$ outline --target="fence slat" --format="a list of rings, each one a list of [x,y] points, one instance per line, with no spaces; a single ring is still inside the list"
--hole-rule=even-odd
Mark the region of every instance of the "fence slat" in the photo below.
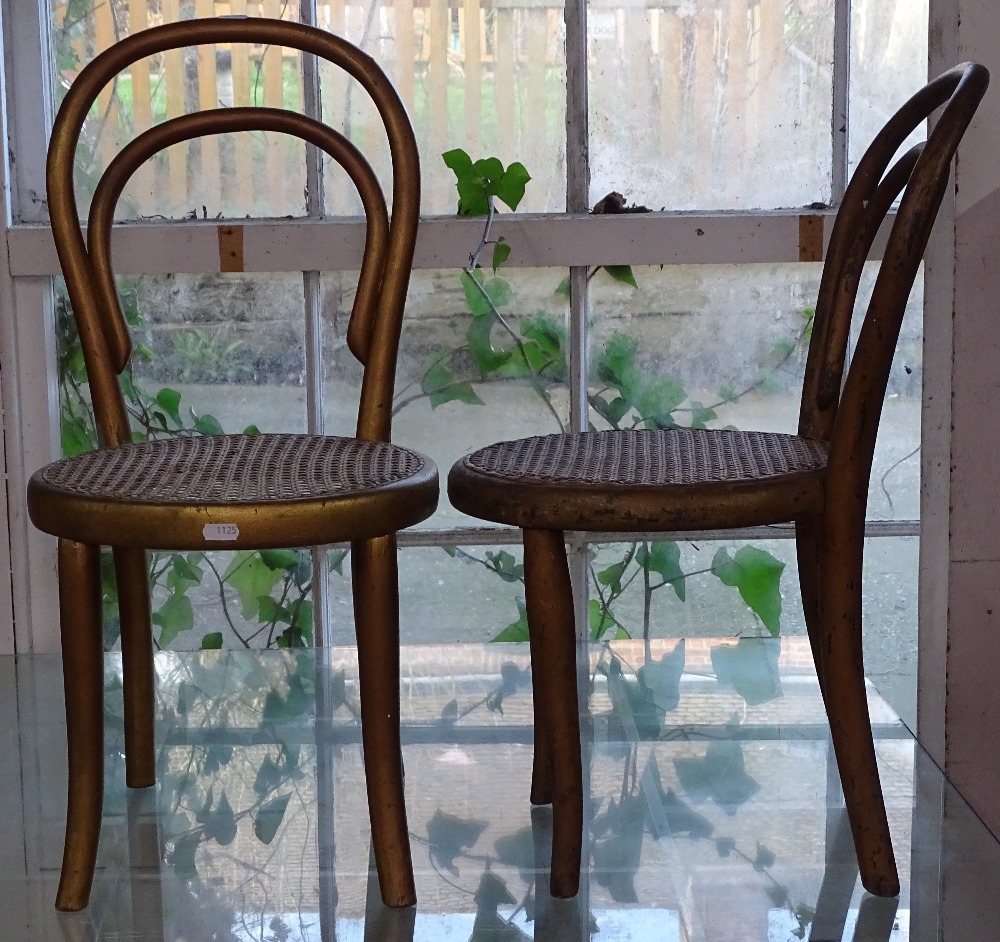
[[[185,113],[183,49],[167,50],[163,55],[166,91],[166,118],[173,118]],[[168,148],[167,159],[170,201],[167,211],[178,210],[182,213],[188,209],[187,180],[187,144],[181,144]],[[162,0],[163,22],[177,22],[180,18],[179,0]]]
[[[119,114],[116,93],[116,81],[103,89],[97,98],[101,123],[100,139],[98,144],[102,168],[106,167],[114,157],[120,145]],[[105,2],[96,6],[94,10],[95,52],[103,51],[113,45],[117,39],[111,6]]]
[[[252,143],[249,134],[234,135],[234,168],[236,197],[240,213],[249,212],[253,204],[254,188],[253,184]],[[232,44],[231,49],[231,76],[233,92],[233,106],[238,107],[250,106],[250,47],[245,44]],[[246,0],[231,0],[231,11],[233,15],[246,15],[248,11]]]
[[[482,55],[481,34],[482,12],[479,0],[464,0],[462,15],[462,31],[465,138],[469,142],[482,140]]]
[[[670,166],[676,168],[678,181],[683,180],[685,162],[682,157],[681,142],[685,136],[685,129],[682,124],[683,62],[683,44],[684,32],[683,21],[674,8],[660,10],[659,29],[661,73],[659,110],[660,124],[660,159]]]
[[[496,58],[494,84],[496,100],[498,147],[509,146],[512,132],[515,127],[514,114],[514,94],[516,43],[515,11],[508,8],[499,8],[494,11],[495,29],[495,37],[494,46]]]
[[[730,0],[728,20],[726,108],[727,114],[725,146],[728,154],[726,179],[729,192],[729,205],[738,205],[742,202],[739,192],[745,179],[747,136],[747,117],[746,113],[748,68],[748,43],[747,0]]]
[[[133,64],[130,69],[132,88],[133,116],[133,137],[138,135],[151,127],[153,123],[151,96],[150,64],[148,60],[142,60]],[[139,215],[145,215],[154,212],[154,164],[147,162],[137,170],[131,187]],[[148,0],[129,0],[129,33],[133,34],[148,28]]]
[[[414,107],[414,64],[416,55],[413,0],[395,0],[393,10],[395,29],[394,56],[394,76],[397,90],[412,119]]]
[[[200,139],[200,186],[196,187],[208,209],[209,215],[213,216],[222,210],[221,201],[221,178],[219,138],[215,135]],[[216,49],[215,45],[200,45],[198,49],[198,98],[199,110],[213,110],[218,107]],[[200,19],[215,16],[215,0],[196,0],[196,14]]]
[[[428,20],[430,36],[430,60],[428,64],[428,145],[430,154],[437,155],[449,149],[448,136],[448,43],[450,32],[450,12],[447,0],[429,0]],[[428,196],[434,211],[448,212],[449,187],[443,174],[434,174],[429,179]]]
[[[693,164],[693,195],[696,200],[702,199],[710,192],[714,161],[713,157],[715,82],[715,6],[700,5],[697,10],[695,32],[695,68],[693,106],[693,118],[695,126]]]

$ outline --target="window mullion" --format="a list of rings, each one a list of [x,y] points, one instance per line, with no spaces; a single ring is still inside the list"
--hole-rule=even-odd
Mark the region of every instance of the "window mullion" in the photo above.
[[[848,156],[849,137],[848,126],[851,26],[851,0],[835,0],[834,15],[832,93],[832,165],[831,204],[838,207],[843,198],[848,179]]]
[[[320,271],[303,271],[303,287],[305,326],[305,355],[307,406],[307,428],[311,434],[322,434],[325,429],[323,396],[322,289]],[[313,604],[314,646],[325,647],[331,643],[330,631],[327,551],[325,547],[314,547],[312,551],[313,576],[312,580]],[[311,143],[306,143],[306,179],[305,208],[307,217],[321,218],[325,215],[324,152]],[[303,85],[303,110],[306,115],[318,121],[322,120],[322,102],[319,61],[315,55],[302,54]],[[318,18],[315,0],[300,0],[300,21],[316,27]]]

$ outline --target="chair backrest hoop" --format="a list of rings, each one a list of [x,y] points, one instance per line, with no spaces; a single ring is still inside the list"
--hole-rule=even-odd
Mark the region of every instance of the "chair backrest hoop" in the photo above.
[[[835,221],[823,268],[804,380],[799,427],[800,435],[831,441],[849,386],[855,407],[861,399],[882,401],[905,307],[949,180],[951,160],[988,86],[989,72],[977,63],[963,63],[939,76],[910,98],[882,128],[862,158],[848,186]],[[843,379],[848,338],[863,269],[881,224],[899,193],[903,193],[889,234],[846,383]],[[945,106],[924,143],[905,153],[886,171],[905,139],[941,106]],[[877,430],[880,408],[875,410],[872,437]]]
[[[80,73],[63,100],[51,133],[47,169],[48,204],[56,245],[78,327],[100,436],[104,445],[115,446],[132,440],[117,377],[129,357],[130,341],[113,286],[109,248],[105,242],[115,207],[98,207],[98,225],[91,225],[85,245],[76,204],[73,174],[76,149],[87,114],[102,89],[131,63],[167,50],[208,43],[251,43],[292,47],[326,60],[347,72],[367,92],[382,118],[389,144],[392,169],[392,215],[387,234],[380,234],[385,199],[373,195],[374,174],[354,147],[335,132],[304,116],[278,109],[219,109],[179,118],[151,129],[122,151],[111,181],[98,191],[109,204],[145,156],[173,142],[223,130],[261,126],[291,133],[326,151],[343,164],[359,189],[366,210],[376,210],[366,238],[365,261],[382,259],[373,275],[364,275],[360,300],[356,298],[348,336],[350,348],[365,366],[357,426],[359,438],[389,440],[396,356],[419,216],[420,182],[417,147],[406,111],[388,78],[370,57],[340,37],[304,24],[257,18],[212,18],[168,24],[133,34],[98,55]],[[109,290],[115,301],[109,308]]]

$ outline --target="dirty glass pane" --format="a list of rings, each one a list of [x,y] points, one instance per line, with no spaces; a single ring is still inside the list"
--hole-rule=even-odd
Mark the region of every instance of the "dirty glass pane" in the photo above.
[[[468,151],[473,160],[496,156],[505,164],[521,160],[534,180],[520,209],[532,211],[561,211],[565,206],[565,58],[562,3],[557,0],[543,4],[485,3],[475,0],[461,2],[396,0],[365,5],[320,5],[319,24],[361,46],[388,72],[411,117],[419,144],[423,178],[423,213],[453,213],[456,205],[454,179],[439,155],[458,146]],[[360,90],[332,68],[322,68],[323,114],[357,143],[381,147],[382,134],[377,117]],[[328,212],[335,215],[357,212],[341,184],[328,179]],[[384,155],[375,165],[385,164]]]
[[[497,278],[487,274],[483,283],[496,305],[492,311],[476,288],[463,282],[457,270],[418,270],[411,278],[399,352],[394,401],[393,441],[429,455],[438,466],[443,483],[451,464],[464,454],[499,440],[560,431],[568,425],[567,300],[561,286],[566,273],[560,269],[504,269]],[[346,345],[346,331],[356,274],[328,273],[323,276],[324,398],[327,431],[345,435],[353,431],[361,369]],[[482,524],[451,509],[443,486],[438,513],[420,526],[440,528]]]
[[[301,109],[303,98],[301,56],[297,51],[243,43],[171,50],[135,64],[104,91],[85,126],[77,156],[78,178],[86,192],[122,145],[163,119],[210,108],[260,104]],[[303,214],[305,181],[304,145],[285,136],[259,132],[251,134],[224,135],[173,146],[141,168],[123,196],[118,217],[206,218]],[[299,20],[299,7],[274,0],[221,2],[215,0],[146,2],[112,0],[53,0],[51,46],[56,69],[56,98],[59,102],[78,71],[94,56],[126,36],[159,24],[233,13]]]
[[[588,30],[591,121],[591,205],[613,191],[649,209],[744,209],[800,206],[830,199],[832,94],[833,0],[730,0],[721,4],[711,0],[634,6],[607,0],[591,0],[588,6]]]
[[[852,170],[874,136],[890,115],[927,82],[928,36],[928,8],[926,3],[914,3],[907,0],[856,0],[852,4],[852,41],[849,98],[849,157]],[[921,130],[903,147],[907,147],[924,138]]]
[[[600,270],[591,281],[590,389],[591,420],[597,428],[628,427],[665,417],[682,426],[698,424],[795,433],[809,328],[820,275],[819,265],[786,265],[637,267],[632,271],[637,288]],[[919,516],[919,440],[922,345],[922,277],[911,295],[891,373],[873,469],[868,512],[870,518],[914,519]],[[870,263],[859,294],[863,302],[869,294],[877,269]],[[636,405],[620,412],[624,400]]]
[[[304,365],[302,277],[298,274],[258,275],[178,275],[122,277],[118,288],[134,340],[133,370],[123,378],[123,389],[136,440],[248,430],[301,432],[306,430]],[[207,646],[243,647],[296,646],[312,644],[311,557],[308,550],[277,550],[261,552],[150,553],[154,634],[158,646],[186,650]],[[69,455],[97,446],[83,362],[63,283],[56,284],[57,352],[62,449]],[[102,568],[106,643],[112,647],[118,639],[117,595],[109,556]]]

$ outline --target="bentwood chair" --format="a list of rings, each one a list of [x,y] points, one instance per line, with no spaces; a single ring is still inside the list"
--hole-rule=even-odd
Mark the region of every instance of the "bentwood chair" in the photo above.
[[[989,82],[986,68],[966,63],[940,76],[911,98],[883,127],[857,167],[834,222],[822,276],[806,367],[797,435],[723,429],[648,428],[551,435],[498,443],[459,459],[448,476],[451,502],[462,512],[523,529],[525,590],[534,682],[535,745],[531,802],[553,804],[552,894],[566,898],[577,893],[582,839],[582,792],[573,601],[564,543],[564,531],[632,532],[713,530],[794,521],[804,614],[831,728],[863,884],[873,894],[895,896],[899,887],[867,708],[861,642],[861,582],[867,496],[877,430],[901,318],[949,178],[950,162]],[[862,270],[880,225],[902,192],[852,360],[844,379],[846,348]],[[928,138],[890,164],[908,135],[941,105],[945,106]]]
[[[101,442],[99,450],[51,463],[33,475],[28,490],[29,515],[38,528],[59,538],[59,592],[69,752],[69,787],[65,851],[56,908],[75,911],[88,904],[101,822],[103,770],[103,668],[99,550],[112,546],[118,582],[124,674],[126,778],[132,788],[154,785],[154,679],[146,550],[253,549],[313,546],[350,540],[359,654],[363,746],[374,850],[383,900],[392,907],[415,903],[405,810],[399,736],[398,590],[395,532],[430,516],[439,497],[437,471],[430,459],[390,443],[392,396],[398,343],[418,221],[419,169],[415,140],[404,109],[390,82],[371,58],[339,37],[298,23],[248,18],[217,18],[170,24],[134,34],[101,54],[83,69],[66,95],[54,125],[48,159],[48,202],[54,235],[80,335]],[[296,434],[227,435],[171,438],[134,444],[117,378],[129,362],[131,343],[113,280],[110,241],[115,206],[127,180],[142,163],[167,146],[204,135],[241,131],[281,132],[297,136],[343,165],[361,196],[367,223],[362,267],[348,331],[348,345],[364,370],[355,438]],[[74,191],[74,158],[82,127],[101,89],[134,61],[169,50],[204,43],[250,43],[293,47],[331,62],[356,80],[378,108],[388,137],[392,166],[392,222],[376,175],[355,147],[335,130],[301,114],[263,107],[217,109],[167,120],[133,139],[107,167],[92,199],[85,241],[80,225]]]

